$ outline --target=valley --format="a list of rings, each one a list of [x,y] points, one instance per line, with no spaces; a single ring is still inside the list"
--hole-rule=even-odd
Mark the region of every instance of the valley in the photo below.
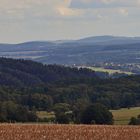
[[[21,58],[25,59],[32,60],[46,64],[58,64],[72,66],[77,65],[94,66],[98,66],[110,69],[119,70],[130,72],[138,74],[140,73],[140,60],[139,62],[140,54],[140,38],[130,37],[126,37],[104,36],[100,36],[98,37],[91,37],[83,39],[77,40],[63,41],[38,41],[28,42],[17,44],[0,44],[0,56],[2,57],[13,58]]]

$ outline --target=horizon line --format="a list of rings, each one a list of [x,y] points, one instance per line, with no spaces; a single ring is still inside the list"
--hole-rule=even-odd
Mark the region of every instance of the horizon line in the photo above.
[[[96,36],[92,35],[94,36],[90,35],[92,36],[87,36],[79,37],[74,39],[74,38],[69,39],[63,38],[65,39],[52,39],[46,40],[48,39],[44,40],[30,40],[15,42],[16,43],[12,42],[14,43],[10,42],[12,43],[4,42],[1,43],[0,41],[0,44],[14,45],[18,44],[16,45],[20,44],[32,42],[46,42],[50,43],[48,42],[52,43],[50,42],[54,43],[52,42],[64,41],[68,42],[69,41],[76,41],[84,39],[92,38],[97,37],[115,37],[130,38],[140,38],[140,34],[139,36],[135,35],[137,36],[133,36],[125,35],[127,36],[123,35],[94,35]]]

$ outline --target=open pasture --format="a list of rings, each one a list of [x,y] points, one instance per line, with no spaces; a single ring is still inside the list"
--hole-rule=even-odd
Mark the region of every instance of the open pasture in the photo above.
[[[138,117],[136,116],[140,115],[140,107],[134,107],[130,108],[122,108],[118,110],[111,110],[112,113],[114,118],[114,124],[117,125],[127,125],[129,122],[132,116],[133,117]]]

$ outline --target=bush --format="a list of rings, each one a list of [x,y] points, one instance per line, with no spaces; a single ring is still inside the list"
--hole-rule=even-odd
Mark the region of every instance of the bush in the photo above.
[[[132,117],[130,120],[129,125],[140,125],[140,115],[136,118],[137,117]]]
[[[62,124],[69,124],[70,122],[69,116],[68,115],[64,113],[59,113],[61,114],[56,114],[56,122]]]

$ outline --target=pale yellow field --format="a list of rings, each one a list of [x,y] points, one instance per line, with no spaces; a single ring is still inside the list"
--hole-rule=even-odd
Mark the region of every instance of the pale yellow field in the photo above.
[[[55,116],[54,112],[41,111],[37,111],[37,116],[42,119],[45,118],[55,118]]]
[[[132,72],[128,72],[119,70],[107,69],[100,67],[85,67],[87,68],[95,71],[104,72],[108,72],[110,74],[118,73],[122,74],[122,73],[130,75],[134,74]]]
[[[115,121],[116,126],[117,125],[127,125],[129,122],[131,117],[138,117],[136,116],[140,115],[140,107],[135,107],[128,109],[129,108],[124,108],[117,110],[111,110],[112,113]]]
[[[38,124],[34,125],[30,124],[31,125],[24,125],[20,124],[10,125],[9,125],[4,124],[0,125],[0,140],[140,140],[140,127],[124,126],[108,126],[82,125],[36,125]]]

